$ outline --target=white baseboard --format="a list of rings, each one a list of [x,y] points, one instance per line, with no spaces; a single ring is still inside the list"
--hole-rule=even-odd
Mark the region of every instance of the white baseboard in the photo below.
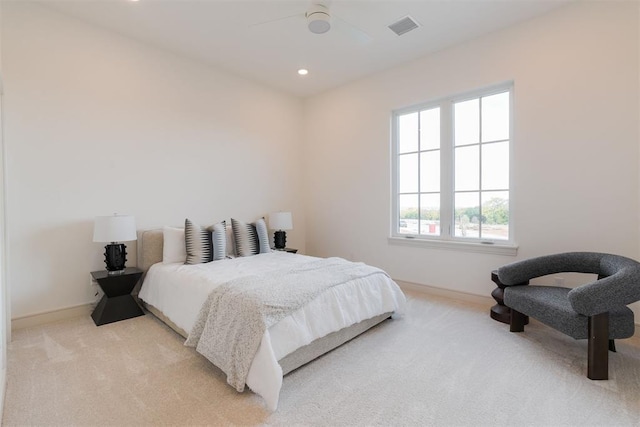
[[[19,317],[11,320],[11,330],[16,330],[36,326],[61,320],[77,317],[86,316],[90,315],[94,307],[92,304],[84,304],[76,306],[41,313]]]
[[[399,285],[401,289],[434,296],[442,297],[459,301],[488,306],[492,306],[496,303],[494,299],[489,296],[484,296],[458,291],[452,290],[426,285],[413,283],[394,279],[395,282]]]

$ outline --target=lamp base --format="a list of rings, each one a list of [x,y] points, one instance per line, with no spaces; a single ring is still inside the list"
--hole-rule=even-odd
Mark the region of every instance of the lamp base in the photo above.
[[[274,243],[275,249],[281,250],[285,248],[286,246],[286,232],[281,230],[280,231],[276,231],[274,235]]]
[[[126,257],[126,246],[123,244],[112,243],[105,246],[105,258],[106,270],[108,270],[109,274],[120,274],[125,269]]]

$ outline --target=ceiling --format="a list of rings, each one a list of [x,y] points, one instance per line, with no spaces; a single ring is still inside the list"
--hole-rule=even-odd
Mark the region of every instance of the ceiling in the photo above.
[[[308,29],[304,15],[312,2],[307,0],[140,0],[47,0],[39,2],[44,6],[143,42],[211,64],[234,73],[302,97],[312,95],[462,42],[534,17],[566,4],[573,0],[411,0],[341,0],[321,1],[330,9],[332,26],[326,34],[313,34]],[[420,27],[401,36],[394,34],[387,26],[408,15],[419,23]],[[297,75],[298,68],[308,68],[308,76]]]

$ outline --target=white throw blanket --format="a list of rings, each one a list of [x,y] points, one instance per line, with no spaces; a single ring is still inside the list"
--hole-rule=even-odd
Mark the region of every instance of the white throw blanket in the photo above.
[[[265,276],[250,275],[229,281],[213,290],[202,307],[185,345],[191,346],[217,366],[227,375],[227,382],[239,392],[243,391],[249,369],[266,330],[271,326],[292,313],[326,290],[351,280],[378,274],[387,275],[383,270],[360,263],[354,263],[338,258],[312,259],[305,263],[294,267],[286,266]]]

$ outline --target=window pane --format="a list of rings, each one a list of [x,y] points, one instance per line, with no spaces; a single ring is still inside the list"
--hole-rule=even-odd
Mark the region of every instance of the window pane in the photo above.
[[[509,192],[482,192],[482,214],[483,218],[482,233],[483,238],[491,239],[508,240],[509,236]]]
[[[420,192],[440,192],[440,151],[431,151],[431,152],[420,153]]]
[[[505,190],[509,189],[509,142],[495,143],[482,145],[482,190]]]
[[[421,203],[420,209],[421,213],[420,218],[420,234],[425,235],[440,235],[440,194],[422,194],[420,199]]]
[[[398,136],[399,140],[398,148],[400,153],[402,153],[418,151],[418,112],[414,113],[398,116],[398,128],[399,132]]]
[[[399,192],[402,193],[418,192],[418,153],[408,154],[399,156]]]
[[[454,104],[455,146],[479,143],[479,136],[480,132],[479,123],[479,99],[475,99],[467,101]]]
[[[455,215],[455,236],[462,237],[468,237],[479,238],[479,229],[481,220],[480,213],[479,192],[472,192],[470,193],[456,193],[455,198],[455,205],[454,209]]]
[[[482,98],[482,142],[505,140],[509,139],[509,91],[502,93]]]
[[[428,110],[420,112],[420,132],[421,136],[420,145],[420,150],[436,149],[440,148],[440,108],[436,108]]]
[[[480,190],[479,146],[477,144],[476,146],[458,147],[455,150],[455,190],[457,191]]]
[[[418,234],[418,194],[413,195],[403,195],[399,196],[399,227],[398,232],[404,234]]]

